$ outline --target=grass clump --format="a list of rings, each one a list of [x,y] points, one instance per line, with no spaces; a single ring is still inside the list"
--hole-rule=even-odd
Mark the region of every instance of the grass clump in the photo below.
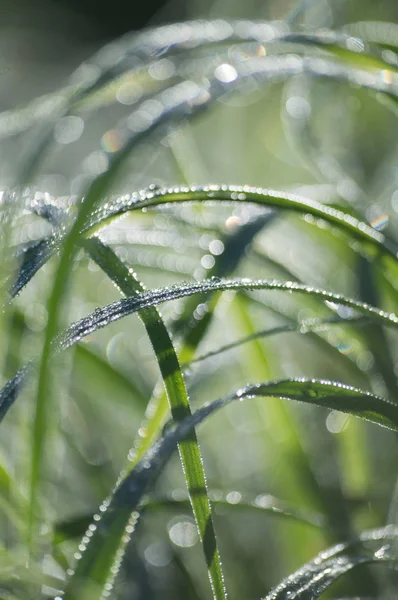
[[[73,599],[120,598],[227,598],[312,599],[330,593],[379,597],[398,588],[393,573],[396,566],[395,433],[398,427],[396,356],[398,246],[395,237],[395,180],[391,173],[395,155],[387,134],[376,139],[381,151],[373,157],[371,175],[363,169],[367,159],[354,143],[363,125],[362,111],[377,123],[395,123],[398,91],[396,30],[364,23],[340,30],[304,31],[286,23],[216,20],[165,26],[121,39],[107,49],[114,59],[104,64],[104,50],[85,63],[58,94],[52,112],[29,119],[33,147],[19,164],[16,189],[3,193],[1,203],[3,252],[1,329],[3,353],[0,416],[4,433],[0,474],[3,566],[0,570],[1,596]],[[68,184],[63,196],[43,187],[55,163]],[[382,580],[370,564],[383,562],[392,574]],[[102,128],[99,144],[92,145],[91,127]],[[30,114],[26,106],[12,116],[18,121]]]

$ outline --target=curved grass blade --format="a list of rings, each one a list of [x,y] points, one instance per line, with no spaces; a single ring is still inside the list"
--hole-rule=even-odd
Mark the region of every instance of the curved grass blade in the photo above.
[[[64,116],[86,104],[88,98],[98,96],[98,92],[125,73],[140,75],[150,62],[160,56],[175,58],[180,55],[188,56],[192,53],[197,54],[203,48],[212,47],[213,55],[219,45],[222,49],[229,44],[261,43],[265,44],[295,41],[303,46],[331,43],[331,52],[338,43],[345,48],[345,56],[352,62],[363,55],[363,47],[361,53],[347,43],[351,36],[326,29],[323,35],[317,38],[312,34],[286,34],[286,23],[283,28],[279,23],[259,21],[218,21],[192,21],[147,30],[144,34],[137,34],[114,41],[84,63],[71,77],[71,83],[57,93],[56,100],[62,97],[63,103],[58,107],[58,116]],[[10,135],[25,128],[41,118],[40,104],[47,102],[47,107],[53,95],[48,95],[16,111],[7,111],[0,115],[4,120],[3,135]],[[380,41],[374,37],[374,24],[364,24],[359,33],[365,40]],[[109,47],[114,62],[104,64],[103,57]],[[368,65],[374,57],[365,55],[364,66]],[[380,61],[376,66],[384,66],[384,62]],[[38,146],[35,154],[40,154]],[[291,35],[296,35],[293,41]]]
[[[164,437],[158,442],[124,479],[110,499],[108,508],[87,533],[81,546],[82,555],[74,572],[68,582],[62,600],[73,600],[84,597],[89,590],[99,591],[97,586],[91,587],[107,563],[109,554],[114,555],[119,547],[120,540],[133,512],[136,521],[139,517],[139,509],[143,496],[157,479],[174,450],[178,442],[191,434],[191,430],[217,411],[234,401],[257,397],[280,397],[345,411],[391,429],[398,431],[398,407],[370,393],[338,383],[315,380],[298,379],[273,382],[248,386],[203,407],[168,430]],[[82,551],[86,544],[95,548],[93,552]]]
[[[232,395],[213,403],[214,407],[218,409],[237,399],[259,397],[273,397],[285,398],[314,404],[356,416],[360,416],[364,419],[397,431],[398,427],[398,407],[386,400],[367,392],[339,383],[338,384],[324,380],[308,379],[293,379],[254,385],[243,388]]]
[[[208,496],[212,505],[228,508],[232,511],[237,510],[255,512],[277,518],[288,519],[316,528],[328,528],[327,520],[323,514],[303,510],[291,504],[269,494],[248,495],[237,491],[225,491],[208,489]],[[176,490],[168,495],[151,497],[141,502],[140,509],[146,512],[155,512],[169,509],[177,511],[187,510],[191,507],[189,497],[184,490]],[[65,540],[83,536],[92,522],[94,515],[91,513],[56,523],[54,529],[56,537],[55,543],[59,543]]]
[[[283,282],[276,280],[228,279],[214,279],[197,282],[178,284],[168,287],[141,293],[137,296],[122,299],[95,311],[86,317],[73,324],[62,334],[58,336],[55,344],[60,350],[64,350],[96,330],[106,326],[110,323],[131,314],[148,307],[195,294],[229,290],[242,291],[262,290],[277,291],[283,291],[308,295],[321,300],[349,307],[370,318],[374,321],[389,326],[398,327],[398,316],[393,313],[388,313],[372,306],[345,296],[293,282]]]
[[[357,540],[344,544],[339,544],[334,547],[322,552],[314,559],[287,578],[266,596],[263,600],[315,600],[333,583],[340,577],[359,565],[380,562],[392,568],[396,568],[391,550],[391,542],[397,538],[398,530],[390,525],[382,529],[362,533]]]
[[[339,227],[357,239],[368,244],[375,249],[378,256],[393,257],[396,261],[398,254],[398,250],[394,244],[385,238],[383,233],[376,230],[369,225],[344,212],[322,204],[310,199],[290,193],[247,186],[224,186],[186,187],[179,187],[157,190],[149,189],[123,196],[109,199],[105,206],[100,207],[88,216],[80,232],[89,235],[114,218],[129,211],[171,203],[198,202],[248,202],[257,204],[261,206],[281,209],[315,216],[321,218],[335,226]],[[12,290],[12,296],[16,295],[28,282],[37,271],[56,251],[62,243],[62,230],[57,230],[51,237],[30,248],[24,256],[17,280]],[[35,205],[31,205],[31,210],[37,210]]]
[[[113,199],[109,199],[104,207],[101,207],[91,215],[90,220],[85,226],[85,233],[92,233],[98,225],[106,223],[113,218],[130,210],[152,207],[164,204],[191,202],[247,202],[270,208],[277,208],[305,214],[309,214],[323,219],[331,224],[340,228],[359,240],[377,248],[378,253],[389,255],[396,259],[398,255],[398,248],[388,240],[382,232],[378,231],[369,225],[342,211],[301,196],[285,192],[248,186],[211,185],[202,187],[195,186],[191,187],[184,186],[154,190],[145,190]]]
[[[112,322],[148,307],[172,300],[195,294],[229,290],[244,291],[257,290],[282,291],[309,295],[321,300],[350,307],[362,314],[371,321],[394,327],[398,327],[398,317],[393,313],[388,313],[372,306],[341,295],[310,287],[294,282],[282,282],[275,280],[221,279],[219,280],[205,280],[201,282],[187,283],[143,293],[133,297],[120,300],[102,308],[99,308],[91,314],[72,325],[54,340],[54,351],[58,352],[68,348],[99,328],[105,327]],[[25,377],[27,366],[19,371],[15,377],[6,384],[0,393],[0,413],[3,418],[12,404]]]
[[[357,67],[362,67],[366,69],[389,69],[393,71],[397,71],[397,66],[385,61],[381,51],[377,47],[367,48],[362,40],[357,38],[353,44],[353,37],[340,32],[333,32],[329,30],[319,33],[315,32],[309,33],[291,33],[284,36],[283,40],[287,42],[298,43],[310,47],[319,47],[326,50],[331,54],[347,63]]]
[[[226,592],[223,582],[222,568],[211,513],[211,508],[207,495],[205,474],[196,435],[193,431],[189,439],[179,444],[179,451],[189,493],[190,499],[205,557],[214,598],[218,600],[226,598]],[[162,377],[172,415],[175,422],[182,420],[191,414],[191,410],[184,379],[174,347],[168,331],[158,310],[154,306],[146,308],[138,313],[145,327],[153,347]],[[110,248],[106,246],[97,238],[84,241],[84,246],[92,258],[114,282],[124,295],[137,295],[145,289],[136,277],[116,255]],[[101,572],[101,579],[98,583],[105,585],[108,581],[115,557],[109,556],[108,571],[104,566]],[[90,552],[91,546],[85,551]]]

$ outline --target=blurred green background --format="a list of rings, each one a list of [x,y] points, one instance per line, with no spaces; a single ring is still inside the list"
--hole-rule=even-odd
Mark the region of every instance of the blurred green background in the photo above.
[[[393,434],[334,412],[271,401],[229,407],[198,431],[210,490],[222,490],[228,501],[216,509],[216,525],[231,600],[258,598],[318,551],[365,528],[385,524],[395,483],[398,448]],[[127,164],[114,192],[126,192],[149,185],[224,183],[255,185],[298,192],[325,203],[338,203],[394,238],[398,230],[397,117],[368,92],[356,86],[301,77],[228,97],[198,120],[171,133],[164,142],[143,145]],[[240,255],[233,276],[294,279],[394,310],[393,293],[376,269],[321,221],[278,213],[258,234],[249,228],[261,211],[247,207],[189,207],[130,215],[106,228],[106,239],[150,288],[208,275],[227,245],[236,242]],[[11,111],[63,86],[74,69],[107,42],[133,29],[192,18],[224,18],[290,19],[298,29],[343,28],[365,20],[398,22],[397,1],[346,0],[243,2],[193,0],[138,4],[121,0],[110,3],[66,1],[0,0],[0,110]],[[61,360],[55,370],[57,405],[54,410],[50,457],[41,505],[52,523],[83,525],[114,486],[159,376],[152,350],[138,319],[131,317],[99,332]],[[316,335],[287,334],[258,340],[198,364],[188,371],[187,380],[194,408],[253,381],[302,376],[338,380],[396,399],[398,346],[395,337],[377,328],[360,329],[336,326]],[[189,509],[147,511],[129,551],[115,597],[125,600],[188,598],[210,598],[205,566]],[[110,89],[108,102],[82,113],[83,129],[76,139],[66,140],[59,133],[31,188],[57,195],[78,194],[88,177],[100,172],[108,132],[131,109]],[[261,329],[289,322],[330,315],[328,308],[315,302],[281,294],[260,294],[247,298],[226,292],[218,303],[211,328],[197,350],[198,355]],[[36,352],[46,324],[46,303],[56,264],[52,261],[39,272],[2,321],[4,382]],[[9,414],[0,444],[4,463],[15,479],[9,500],[26,493],[31,387]],[[116,288],[82,252],[74,271],[71,300],[63,315],[66,324],[120,297]],[[0,135],[0,187],[14,185],[20,157],[38,132],[22,129],[18,135]],[[327,530],[239,506],[242,498],[260,508],[270,502],[269,493],[303,510],[326,514],[332,529]],[[363,571],[329,594],[376,594],[380,588],[378,571]],[[44,224],[22,213],[11,238],[15,246],[36,240],[47,231]],[[157,493],[179,495],[185,484],[176,454],[157,484]],[[49,549],[46,572],[57,575],[76,550],[77,536],[60,542],[60,558]],[[161,309],[171,328],[183,306],[181,302]],[[17,547],[15,530],[3,515],[6,546]]]

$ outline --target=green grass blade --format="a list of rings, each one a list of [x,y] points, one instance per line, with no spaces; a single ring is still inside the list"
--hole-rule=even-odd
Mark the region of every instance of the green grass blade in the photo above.
[[[222,567],[212,520],[210,503],[207,497],[205,476],[200,451],[194,431],[189,440],[185,441],[179,445],[179,451],[194,514],[205,557],[214,598],[218,600],[226,598],[226,593],[223,581]],[[148,307],[138,313],[143,322],[154,350],[158,362],[173,418],[177,422],[185,418],[191,414],[190,406],[183,376],[175,350],[169,334],[158,311],[155,307]],[[145,289],[136,277],[115,254],[111,249],[103,244],[97,237],[86,241],[84,245],[91,257],[115,283],[123,294],[130,296],[142,293]],[[104,567],[101,574],[102,579],[101,584],[105,584],[109,578],[110,570],[114,561],[110,555],[108,573]],[[95,542],[85,552],[93,548],[95,553]]]
[[[263,600],[311,600],[316,600],[333,583],[343,575],[361,564],[382,563],[394,569],[392,562],[393,558],[390,548],[390,541],[396,539],[397,530],[388,526],[382,529],[361,533],[358,540],[344,544],[340,544],[321,553],[312,561],[306,564],[271,591]]]
[[[97,594],[101,590],[86,577],[90,573],[95,583],[102,569],[107,566],[109,554],[114,555],[119,545],[120,538],[132,512],[138,520],[141,500],[160,474],[179,441],[190,435],[194,427],[222,408],[234,401],[257,397],[280,397],[345,411],[397,431],[398,427],[398,407],[372,394],[340,383],[301,379],[273,382],[248,386],[201,408],[168,431],[165,435],[135,467],[119,485],[111,499],[108,507],[83,544],[92,543],[95,535],[96,543],[95,552],[83,552],[76,569],[67,584],[63,600],[71,600],[89,597],[88,592]]]
[[[344,319],[344,318],[338,316],[322,319],[312,319],[294,323],[289,323],[285,325],[277,326],[272,328],[260,330],[239,339],[235,341],[196,357],[190,361],[181,365],[182,368],[188,368],[192,365],[206,360],[224,353],[228,351],[239,347],[247,343],[263,338],[286,333],[294,333],[298,332],[304,334],[311,332],[324,331],[330,325],[348,325],[352,323],[356,325],[364,326],[369,324],[366,318],[360,318],[362,317]]]

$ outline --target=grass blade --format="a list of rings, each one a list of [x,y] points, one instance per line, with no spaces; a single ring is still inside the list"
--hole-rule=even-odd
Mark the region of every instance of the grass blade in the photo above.
[[[198,294],[228,290],[244,291],[253,290],[271,290],[285,291],[291,293],[306,294],[318,299],[353,308],[373,322],[393,327],[398,327],[398,317],[393,313],[388,313],[372,306],[344,296],[323,290],[309,287],[295,282],[281,282],[276,280],[226,279],[221,279],[175,285],[171,287],[141,293],[137,296],[120,300],[102,308],[98,308],[95,312],[73,324],[54,341],[54,349],[58,352],[68,348],[96,330],[106,326],[112,322],[146,308],[183,297]],[[0,393],[0,413],[3,418],[15,399],[26,374],[27,366],[19,371],[15,377],[6,384]]]
[[[214,598],[218,600],[226,598],[221,563],[211,515],[211,508],[207,496],[205,476],[200,451],[194,431],[189,439],[179,445],[179,451],[194,514],[205,557]],[[189,401],[183,376],[173,344],[167,329],[164,324],[161,316],[155,307],[148,307],[138,313],[143,322],[153,347],[158,362],[173,418],[177,422],[185,418],[191,414]],[[106,246],[97,237],[86,241],[84,245],[91,257],[115,283],[124,295],[137,295],[145,290],[143,286],[134,275],[115,254],[110,248]],[[112,556],[110,560],[108,573],[105,568],[101,571],[102,585],[108,581],[112,563]],[[91,546],[86,551],[90,551]]]
[[[340,383],[301,379],[273,382],[248,386],[203,407],[181,421],[167,432],[164,436],[135,467],[126,477],[116,490],[103,517],[94,525],[82,544],[95,545],[95,552],[83,552],[76,569],[67,584],[63,600],[72,600],[84,598],[88,591],[98,594],[100,590],[87,576],[91,575],[95,583],[102,569],[107,565],[109,553],[113,556],[119,546],[120,538],[132,513],[136,521],[139,517],[139,511],[141,500],[160,474],[179,441],[189,436],[195,427],[217,411],[234,401],[257,397],[277,397],[295,400],[348,412],[397,431],[398,427],[398,407],[367,392]]]
[[[327,528],[327,522],[323,514],[303,510],[291,504],[269,494],[261,494],[252,496],[235,491],[210,490],[208,495],[213,507],[219,506],[234,511],[252,511],[277,518],[293,520],[315,528]],[[151,497],[141,503],[140,508],[146,512],[152,512],[163,511],[168,509],[178,511],[191,509],[189,497],[183,490],[178,490],[178,499],[176,491],[169,495]],[[55,526],[56,543],[69,539],[83,536],[92,522],[94,515],[91,513],[63,521],[58,522]]]
[[[390,552],[390,543],[397,537],[397,529],[390,526],[383,529],[362,533],[357,540],[346,544],[340,544],[319,554],[314,560],[308,563],[285,580],[267,595],[263,600],[315,600],[337,579],[359,565],[379,562],[391,567],[393,558]]]
[[[326,302],[347,306],[370,318],[374,321],[384,325],[398,327],[398,316],[393,313],[388,313],[370,305],[361,302],[338,294],[292,282],[281,282],[277,280],[226,279],[212,280],[179,284],[142,293],[137,296],[122,299],[102,308],[99,308],[93,313],[70,326],[66,332],[58,336],[56,344],[60,350],[66,349],[86,336],[98,329],[106,326],[112,322],[150,306],[154,306],[165,302],[192,295],[226,290],[247,291],[256,290],[283,291],[308,295]]]
[[[301,196],[280,191],[244,186],[222,186],[188,187],[179,187],[155,190],[149,189],[120,197],[110,198],[105,206],[101,206],[86,217],[81,233],[89,235],[108,223],[114,218],[129,211],[172,203],[197,202],[222,202],[229,201],[233,203],[247,202],[270,208],[276,208],[316,216],[345,231],[356,239],[370,246],[379,257],[397,260],[398,248],[381,233],[369,225],[342,211]],[[51,237],[42,240],[37,244],[30,247],[24,255],[19,274],[11,292],[12,296],[16,295],[39,269],[57,250],[62,244],[64,234],[58,228]],[[39,211],[40,207],[36,201],[30,205],[32,210]]]

